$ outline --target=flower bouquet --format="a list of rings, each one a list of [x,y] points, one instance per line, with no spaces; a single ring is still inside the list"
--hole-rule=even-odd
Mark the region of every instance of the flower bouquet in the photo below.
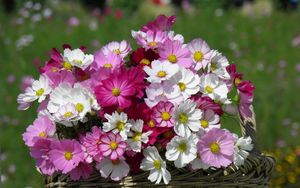
[[[161,16],[136,31],[132,31],[132,36],[140,47],[133,51],[129,43],[125,41],[108,43],[93,55],[86,53],[86,47],[74,48],[68,45],[63,45],[63,52],[52,48],[50,58],[40,70],[41,74],[39,80],[32,80],[32,84],[18,97],[19,109],[26,110],[35,100],[39,103],[37,119],[28,127],[23,135],[24,142],[29,147],[31,156],[35,159],[38,170],[46,176],[46,187],[79,186],[100,186],[104,187],[127,186],[173,186],[194,186],[267,185],[269,174],[272,169],[273,160],[260,154],[255,143],[255,123],[252,107],[254,87],[250,81],[243,80],[242,74],[237,72],[235,64],[230,64],[226,57],[216,50],[211,49],[205,41],[199,38],[185,44],[183,36],[171,30],[171,26],[175,23],[176,17]],[[222,126],[222,117],[239,118],[243,135],[241,137]]]

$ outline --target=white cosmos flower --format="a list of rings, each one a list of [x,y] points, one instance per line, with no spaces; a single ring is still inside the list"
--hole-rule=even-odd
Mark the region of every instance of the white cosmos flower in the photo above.
[[[142,161],[140,168],[145,171],[150,171],[148,178],[151,182],[156,182],[154,183],[159,184],[163,178],[164,183],[167,184],[168,184],[171,179],[171,175],[169,171],[166,169],[166,165],[165,161],[163,161],[156,148],[157,147],[151,146],[150,148],[150,146],[143,150],[143,154],[145,158]]]
[[[131,50],[131,48],[130,43],[124,40],[120,41],[122,42],[118,42],[114,41],[109,43],[102,47],[101,51],[102,51],[104,55],[108,55],[111,51],[112,52],[116,54],[119,55],[123,58],[126,57]]]
[[[203,131],[208,131],[213,128],[220,128],[220,119],[218,114],[217,114],[213,111],[209,109],[209,110],[204,111],[204,112],[201,119],[200,120],[201,129],[205,130]]]
[[[207,75],[202,75],[200,78],[200,90],[203,94],[204,96],[208,96],[212,99],[217,101],[221,101],[225,103],[228,99],[227,98],[227,94],[229,91],[226,85],[223,81],[219,79],[217,75],[213,74],[205,74]]]
[[[200,155],[198,154],[200,153],[198,153],[196,158],[189,164],[191,164],[191,168],[194,170],[203,169],[208,169],[210,166],[204,163],[203,162],[201,159]]]
[[[86,54],[80,49],[76,49],[72,50],[68,48],[67,47],[64,51],[63,57],[64,61],[63,66],[64,64],[64,68],[69,69],[73,68],[71,67],[73,66],[78,67],[84,69],[89,66],[93,62],[94,58],[95,57],[91,54]]]
[[[198,75],[189,70],[182,67],[181,67],[178,73],[173,76],[170,80],[171,84],[173,85],[177,85],[180,90],[181,93],[184,98],[184,100],[188,99],[190,96],[196,94],[198,91],[199,93],[200,86],[199,88],[200,80],[200,79]]]
[[[153,83],[160,83],[165,80],[167,80],[169,79],[179,71],[179,67],[177,64],[173,64],[167,61],[163,61],[155,60],[151,62],[151,68],[148,66],[144,66],[144,71],[150,76],[146,79],[150,82]]]
[[[229,64],[229,63],[226,57],[225,57],[220,53],[216,50],[213,50],[212,52],[212,56],[211,61],[208,65],[208,72],[211,72],[215,74],[222,79],[230,79],[230,76],[226,69],[226,68]]]
[[[113,161],[108,158],[105,158],[100,161],[96,166],[96,167],[100,172],[102,177],[106,178],[110,176],[111,179],[115,181],[120,181],[122,178],[127,176],[129,172],[129,165],[126,163],[124,158],[123,157],[116,160],[113,160]]]
[[[61,108],[63,106],[69,104],[67,103],[71,103],[74,105],[77,112],[80,120],[83,120],[87,113],[92,111],[91,110],[90,98],[89,95],[81,88],[73,88],[70,84],[64,83],[63,83],[56,87],[50,95],[50,100],[47,106],[48,111],[53,114],[57,113]],[[63,120],[65,119],[60,119]]]
[[[103,123],[103,131],[106,132],[112,131],[114,134],[118,133],[122,136],[123,140],[127,140],[127,137],[129,133],[130,129],[132,125],[126,121],[128,121],[127,113],[121,112],[120,114],[117,112],[113,112],[112,115],[106,114],[103,116],[109,121]]]
[[[146,33],[139,30],[140,31],[136,31],[132,30],[131,33],[131,34],[134,39],[138,39],[136,38],[140,37],[145,39],[146,37]]]
[[[55,119],[56,122],[59,122],[63,124],[68,127],[74,125],[70,122],[72,121],[76,121],[80,120],[80,117],[78,113],[74,104],[72,103],[68,103],[68,104],[60,106],[59,110],[53,115]]]
[[[43,76],[40,76],[39,80],[37,80],[33,81],[32,86],[27,88],[26,87],[25,93],[23,93],[19,95],[17,100],[19,104],[30,103],[36,100],[40,103],[46,99],[47,95],[49,95],[52,90],[52,89],[49,84],[49,82],[47,78]]]
[[[202,113],[200,109],[196,109],[196,103],[189,99],[176,106],[175,107],[174,113],[173,117],[175,121],[174,128],[175,133],[183,137],[187,137],[191,135],[192,132],[197,132],[200,128],[199,121],[202,115]]]
[[[203,40],[199,38],[193,40],[188,44],[187,45],[191,53],[191,57],[193,61],[193,66],[192,64],[193,69],[198,70],[202,69],[200,68],[205,68],[209,62],[211,57],[211,51],[207,43]]]
[[[92,109],[94,110],[98,110],[97,111],[101,109],[101,108],[98,103],[94,94],[88,89],[80,84],[75,83],[74,88],[80,88],[84,93],[85,91],[85,94],[89,96],[90,100],[90,104]]]
[[[174,161],[175,167],[180,168],[184,167],[192,161],[197,157],[197,152],[196,143],[198,142],[198,138],[196,134],[192,134],[188,137],[184,137],[176,136],[167,144],[166,150],[166,158],[170,161]]]
[[[147,98],[144,99],[146,104],[151,108],[158,104],[161,101],[168,101],[174,104],[174,105],[177,104],[181,103],[183,101],[183,97],[181,94],[180,90],[176,85],[172,85],[166,82],[162,82],[164,83],[155,83],[151,84],[146,88],[146,92]]]
[[[145,133],[142,132],[143,127],[144,123],[143,120],[139,119],[135,121],[133,120],[129,120],[129,122],[132,126],[131,125],[131,130],[128,134],[129,138],[130,137],[127,141],[128,144],[131,149],[132,150],[136,152],[141,152],[142,144],[143,143],[148,143],[149,139],[148,137],[152,132],[153,131],[149,131]]]
[[[253,146],[251,137],[245,137],[247,138],[242,137],[238,139],[237,140],[234,147],[234,163],[236,166],[240,166],[244,164],[244,160],[249,156],[249,152],[253,149]]]

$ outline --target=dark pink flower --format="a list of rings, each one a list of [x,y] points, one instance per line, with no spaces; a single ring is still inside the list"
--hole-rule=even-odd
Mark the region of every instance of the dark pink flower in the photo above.
[[[220,105],[214,102],[211,98],[207,96],[203,96],[199,97],[200,96],[195,96],[191,98],[192,100],[196,102],[197,106],[197,108],[198,108],[204,111],[208,110],[212,110],[213,111],[219,115],[222,115],[223,113],[223,111]]]
[[[164,15],[159,15],[155,20],[150,22],[141,28],[141,31],[146,32],[149,30],[154,31],[169,31],[174,23],[176,22],[176,16],[173,16],[175,15],[169,17]]]
[[[239,95],[239,111],[242,117],[252,117],[252,113],[251,108],[250,108],[253,102],[254,94],[255,87],[254,86],[250,81],[241,81],[237,86],[238,91]]]
[[[93,171],[93,169],[92,164],[91,164],[84,162],[80,162],[77,167],[73,169],[73,170],[69,172],[70,176],[71,179],[75,181],[77,181],[82,177],[84,179],[88,179],[92,173]]]

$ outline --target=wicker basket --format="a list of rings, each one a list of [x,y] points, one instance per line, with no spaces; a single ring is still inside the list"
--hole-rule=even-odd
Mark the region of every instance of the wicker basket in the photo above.
[[[88,180],[83,180],[75,182],[70,180],[67,175],[57,174],[45,178],[45,187],[49,188],[64,187],[138,187],[165,187],[169,188],[180,187],[234,187],[269,187],[269,180],[275,164],[275,160],[271,156],[267,156],[261,153],[257,146],[256,139],[256,134],[255,117],[253,116],[252,118],[240,120],[241,130],[243,135],[252,137],[254,145],[254,149],[245,161],[244,165],[238,168],[236,166],[232,165],[226,168],[214,170],[213,169],[203,170],[192,172],[188,169],[184,168],[179,169],[174,167],[172,163],[168,163],[167,167],[171,174],[172,178],[168,185],[164,185],[163,183],[156,185],[152,183],[147,179],[149,172],[143,172],[139,174],[127,176],[121,182],[115,182],[101,177],[99,172],[95,172]]]

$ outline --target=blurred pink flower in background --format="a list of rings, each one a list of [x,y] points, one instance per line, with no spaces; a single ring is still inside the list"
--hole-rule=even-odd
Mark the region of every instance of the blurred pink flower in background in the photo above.
[[[296,47],[300,45],[300,35],[296,36],[296,37],[292,39],[292,46]]]
[[[23,76],[21,80],[21,86],[20,86],[22,91],[24,92],[27,87],[31,86],[34,80],[32,76],[26,75],[28,76]]]
[[[80,23],[80,21],[77,17],[73,16],[68,19],[68,24],[69,26],[73,26],[74,27],[79,25]]]
[[[296,71],[299,72],[300,72],[300,63],[297,63],[296,66]]]
[[[11,75],[8,75],[7,79],[7,83],[11,84],[15,82],[16,78],[14,74],[9,74]]]

